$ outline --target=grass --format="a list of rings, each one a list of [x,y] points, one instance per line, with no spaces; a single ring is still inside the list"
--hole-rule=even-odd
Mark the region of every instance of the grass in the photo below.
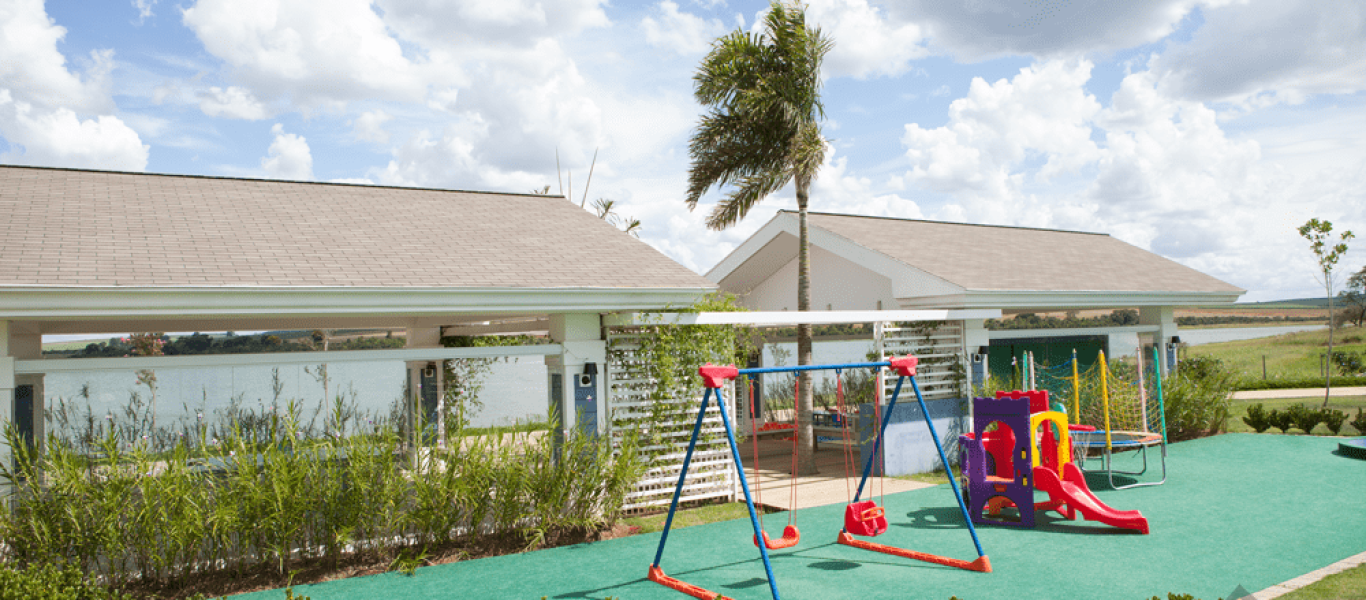
[[[1343,600],[1366,599],[1366,564],[1327,577],[1315,583],[1280,597],[1283,600]]]
[[[1247,413],[1247,407],[1260,403],[1268,412],[1273,409],[1283,411],[1291,405],[1302,403],[1311,408],[1319,408],[1322,404],[1322,396],[1312,397],[1264,399],[1258,400],[1233,400],[1230,410],[1230,417],[1227,423],[1227,431],[1231,433],[1250,433],[1254,431],[1241,420]],[[1366,432],[1358,432],[1349,424],[1359,408],[1366,409],[1366,396],[1333,396],[1328,407],[1340,410],[1348,414],[1348,423],[1344,423],[1340,435],[1347,436],[1366,435]],[[1332,435],[1326,426],[1321,423],[1312,432],[1317,435]],[[1279,434],[1279,431],[1273,428],[1265,432],[1271,434]]]
[[[914,474],[902,476],[892,476],[893,479],[907,480],[936,485],[949,483],[949,481],[943,469],[937,469],[932,472]]]
[[[1182,351],[1189,356],[1212,356],[1221,360],[1234,371],[1238,378],[1261,379],[1263,375],[1262,362],[1265,356],[1267,379],[1322,377],[1320,357],[1327,349],[1327,330],[1318,330],[1279,335],[1265,338],[1208,344],[1189,347]],[[1366,331],[1356,327],[1346,327],[1336,331],[1334,335],[1334,350],[1359,353],[1366,352]]]
[[[748,509],[744,502],[728,502],[719,504],[712,504],[676,511],[672,527],[674,529],[744,518],[748,518]],[[633,528],[639,528],[632,533],[650,533],[662,531],[668,512],[656,514],[622,518],[621,522]]]

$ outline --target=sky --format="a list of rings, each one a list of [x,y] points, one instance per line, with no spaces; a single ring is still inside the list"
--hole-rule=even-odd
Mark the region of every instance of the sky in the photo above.
[[[0,0],[0,163],[150,172],[518,192],[549,189],[578,200],[613,199],[620,214],[642,221],[641,240],[703,274],[780,210],[796,208],[791,187],[763,201],[738,225],[718,233],[705,228],[704,217],[723,191],[713,191],[693,213],[686,208],[687,143],[702,109],[692,98],[692,75],[718,35],[757,28],[769,4],[750,0],[467,0],[328,0],[115,0],[104,2]],[[1340,280],[1366,265],[1366,5],[1357,0],[973,0],[811,0],[807,18],[834,41],[822,72],[827,157],[812,188],[811,209],[818,211],[1103,232],[1246,289],[1245,302],[1324,295],[1314,257],[1295,229],[1313,216],[1362,235],[1339,266]],[[963,240],[965,251],[991,240]]]

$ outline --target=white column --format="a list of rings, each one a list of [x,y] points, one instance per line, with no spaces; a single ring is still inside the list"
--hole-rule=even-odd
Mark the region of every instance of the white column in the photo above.
[[[1158,363],[1164,376],[1168,373],[1167,352],[1173,337],[1178,335],[1178,328],[1175,320],[1173,307],[1167,306],[1160,306],[1156,307],[1142,307],[1139,311],[1140,325],[1157,325],[1159,329],[1154,333],[1156,346],[1162,359]]]
[[[968,361],[966,372],[969,378],[969,385],[984,383],[986,379],[990,377],[988,359],[985,354],[978,355],[980,347],[990,347],[990,332],[985,326],[986,319],[969,319],[963,321],[963,336],[965,352]],[[980,370],[982,381],[978,382],[972,380],[974,370]],[[972,395],[971,388],[968,395]]]
[[[0,321],[0,427],[9,427],[13,416],[15,387],[22,385],[33,385],[32,419],[34,442],[40,445],[45,435],[43,374],[16,375],[14,368],[16,360],[41,359],[41,334],[35,324],[6,321]],[[11,461],[11,452],[8,446],[0,442],[0,460]]]
[[[409,376],[409,393],[406,399],[408,411],[416,411],[420,407],[421,389],[421,373],[430,363],[437,362],[437,400],[438,404],[437,417],[438,445],[444,445],[445,426],[444,421],[444,364],[440,361],[418,360],[420,361],[406,361],[405,365]],[[441,327],[420,327],[411,325],[406,328],[405,348],[441,348]],[[418,413],[413,412],[412,417],[415,423]]]
[[[608,421],[607,409],[603,393],[606,370],[606,342],[603,338],[600,314],[595,313],[551,314],[549,321],[549,333],[552,340],[562,346],[563,350],[559,356],[547,357],[547,365],[552,368],[558,367],[563,370],[564,380],[561,399],[563,408],[562,425],[566,431],[578,421],[574,406],[576,377],[583,372],[585,363],[592,362],[597,365],[598,373],[594,395],[597,400],[597,431],[606,433]]]
[[[10,336],[11,322],[0,319],[0,432],[9,427],[11,421],[13,406],[14,390],[16,385],[14,369],[14,359],[10,354]],[[7,464],[12,460],[9,446],[0,438],[0,460]],[[0,494],[9,490],[0,489]]]

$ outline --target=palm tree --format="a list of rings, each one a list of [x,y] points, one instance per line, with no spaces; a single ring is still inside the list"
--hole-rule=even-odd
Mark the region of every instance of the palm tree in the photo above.
[[[820,67],[833,42],[806,24],[804,6],[774,0],[761,33],[747,33],[739,29],[716,40],[694,77],[694,97],[707,109],[690,141],[690,166],[687,204],[692,210],[709,188],[730,186],[730,192],[717,203],[705,222],[710,229],[720,230],[740,222],[756,203],[794,182],[800,222],[798,311],[810,311],[810,273],[807,211],[810,185],[825,157],[825,144],[818,121],[825,116],[820,98]],[[797,417],[799,475],[815,474],[812,422],[813,398],[810,372],[802,372]],[[812,325],[798,325],[798,365],[809,365],[812,360]]]

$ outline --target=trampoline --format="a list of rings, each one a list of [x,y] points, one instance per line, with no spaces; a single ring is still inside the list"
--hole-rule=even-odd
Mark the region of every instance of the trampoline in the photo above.
[[[1159,433],[1135,431],[1114,431],[1109,433],[1110,442],[1107,446],[1106,431],[1075,427],[1070,430],[1075,462],[1085,471],[1089,450],[1095,448],[1102,449],[1101,459],[1112,489],[1125,489],[1135,487],[1161,485],[1167,479],[1166,462],[1167,449],[1163,436]],[[1159,481],[1147,482],[1138,482],[1126,485],[1116,485],[1114,478],[1115,473],[1123,475],[1144,475],[1148,468],[1147,448],[1158,445],[1161,449],[1161,460],[1162,476]],[[1116,471],[1112,465],[1112,457],[1115,452],[1139,452],[1142,459],[1142,467],[1136,471]]]
[[[1339,452],[1343,455],[1359,459],[1366,459],[1366,438],[1355,438],[1357,439],[1346,440],[1339,443]]]

